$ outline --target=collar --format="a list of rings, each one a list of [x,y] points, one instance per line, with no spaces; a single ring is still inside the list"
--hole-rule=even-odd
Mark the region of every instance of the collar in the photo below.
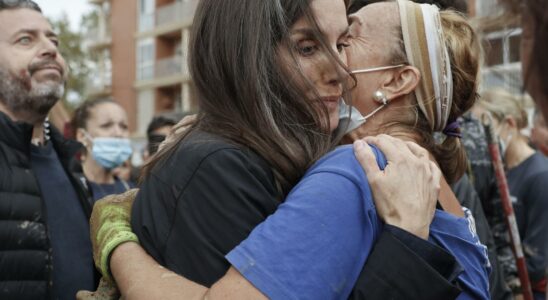
[[[33,125],[22,121],[14,121],[5,114],[0,112],[0,133],[0,141],[1,141],[9,145],[13,148],[24,153],[29,154],[33,130]],[[77,141],[65,139],[59,131],[54,126],[50,126],[50,142],[52,142],[54,148],[62,161],[67,162],[76,155],[76,153],[84,146]]]

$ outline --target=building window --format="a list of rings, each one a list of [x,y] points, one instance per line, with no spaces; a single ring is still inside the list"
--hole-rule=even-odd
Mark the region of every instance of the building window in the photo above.
[[[485,51],[485,62],[486,66],[483,70],[483,88],[501,87],[515,93],[520,93],[522,89],[522,80],[520,58],[520,49],[521,29],[516,28],[505,29],[489,33],[485,35],[486,44]]]
[[[155,0],[140,0],[139,3],[139,31],[145,31],[153,29],[155,20],[154,21]]]
[[[139,40],[137,48],[137,80],[145,80],[152,79],[154,76],[155,47],[153,38]]]

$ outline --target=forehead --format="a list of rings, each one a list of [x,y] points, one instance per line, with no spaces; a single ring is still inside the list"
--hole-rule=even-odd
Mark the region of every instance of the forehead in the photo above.
[[[348,27],[348,23],[346,15],[346,8],[343,0],[311,0],[310,8],[321,31],[325,33],[337,31],[344,30]],[[292,27],[297,28],[309,26],[307,18],[301,18]]]
[[[32,30],[44,32],[51,32],[52,30],[51,26],[45,17],[40,13],[31,9],[22,8],[20,9],[5,9],[0,11],[0,39],[9,38],[14,34],[22,30]]]
[[[382,32],[389,30],[398,24],[399,16],[398,8],[396,3],[375,3],[365,6],[355,13],[349,16],[352,34],[359,36],[365,33],[369,35]]]
[[[90,110],[91,119],[101,120],[105,120],[115,118],[117,119],[122,118],[126,118],[126,114],[122,107],[118,104],[109,102],[104,102],[106,103],[101,103],[94,106]]]

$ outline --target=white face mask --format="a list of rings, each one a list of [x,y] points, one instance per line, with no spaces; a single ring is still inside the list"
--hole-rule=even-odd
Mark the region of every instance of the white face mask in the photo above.
[[[371,118],[372,116],[387,105],[387,103],[383,104],[364,117],[356,108],[345,103],[342,98],[339,102],[339,128],[346,128],[345,133],[348,133],[362,125],[366,123],[367,119]]]
[[[369,73],[374,72],[387,70],[396,68],[401,67],[406,65],[404,64],[400,64],[398,65],[384,66],[371,68],[361,69],[350,71],[350,74],[354,74]]]
[[[370,113],[364,116],[354,107],[347,105],[342,98],[339,102],[339,128],[346,128],[345,133],[348,133],[357,128],[363,124],[376,113],[387,105],[387,102],[384,103],[379,107],[374,110]],[[368,73],[380,71],[387,70],[404,66],[404,64],[398,64],[400,65],[386,66],[356,70],[349,72],[352,74]]]

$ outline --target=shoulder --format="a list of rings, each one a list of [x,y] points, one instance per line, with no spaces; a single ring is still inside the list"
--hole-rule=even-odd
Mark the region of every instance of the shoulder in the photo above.
[[[345,146],[340,146],[327,154],[319,160],[309,169],[305,175],[305,177],[321,173],[332,173],[344,176],[353,181],[360,183],[367,180],[365,172],[355,156],[352,145],[343,145]],[[376,147],[372,146],[373,151],[377,159],[378,166],[382,170],[386,166],[387,162],[383,153]]]
[[[240,161],[249,167],[257,165],[268,169],[268,165],[265,160],[250,149],[246,147],[232,143],[216,135],[202,132],[195,132],[182,142],[171,159],[171,163],[177,163],[181,162],[195,164],[195,166],[206,163],[222,163],[227,160],[230,161]]]
[[[255,177],[264,185],[274,185],[274,179],[269,164],[261,157],[249,148],[231,143],[216,135],[202,132],[196,132],[182,141],[174,153],[162,164],[155,168],[152,174],[156,179],[169,185],[176,185],[181,187],[192,180],[199,182],[211,181],[212,184],[223,184],[227,182],[227,178]]]

